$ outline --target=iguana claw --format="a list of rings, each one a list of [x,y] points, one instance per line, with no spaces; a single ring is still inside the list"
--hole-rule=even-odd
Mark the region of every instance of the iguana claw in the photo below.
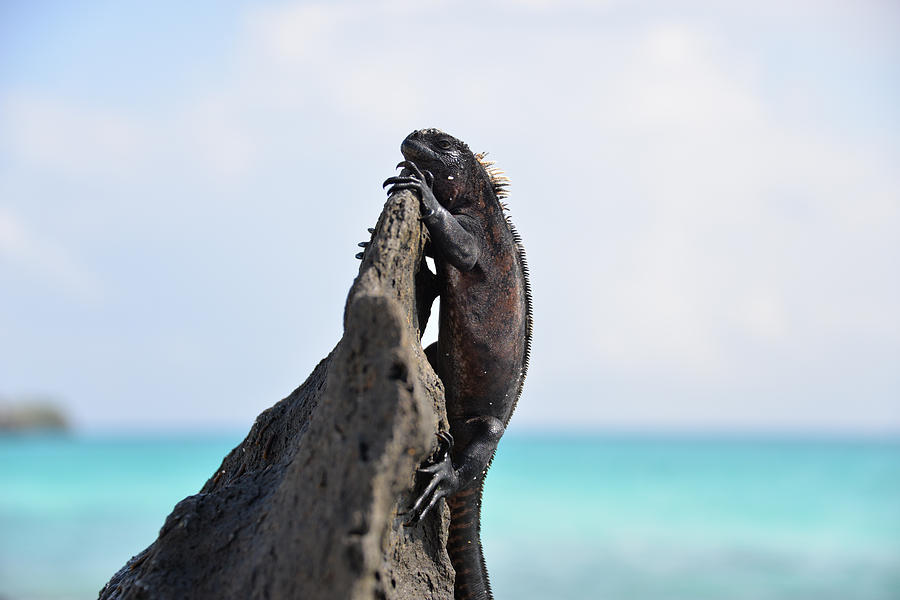
[[[432,187],[434,178],[432,173],[427,170],[421,170],[413,161],[407,160],[399,162],[396,168],[400,168],[402,167],[408,169],[413,172],[417,179],[425,182],[428,187]]]
[[[442,457],[439,461],[431,465],[417,469],[417,472],[432,475],[431,479],[425,489],[408,512],[410,516],[405,525],[413,525],[424,518],[440,499],[453,494],[459,488],[459,480],[451,459],[450,454],[453,444],[453,438],[448,432],[438,432],[440,453]]]
[[[387,193],[391,195],[398,191],[405,190],[410,190],[418,193],[422,210],[422,217],[431,216],[441,207],[435,196],[433,188],[434,176],[430,171],[420,169],[414,162],[407,160],[398,164],[397,168],[404,167],[406,173],[386,179],[383,183],[383,187],[391,185]]]
[[[370,241],[363,241],[358,243],[358,247],[365,249],[371,244],[371,236],[374,235],[375,229],[373,228],[368,228],[367,230],[370,235]],[[355,255],[356,258],[361,260],[364,256],[364,252],[360,252]]]

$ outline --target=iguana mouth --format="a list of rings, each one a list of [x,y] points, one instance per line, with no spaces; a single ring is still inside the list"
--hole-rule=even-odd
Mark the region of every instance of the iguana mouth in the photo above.
[[[414,162],[419,161],[431,161],[439,159],[436,154],[422,139],[420,131],[414,131],[405,138],[400,147],[401,152],[406,159]]]

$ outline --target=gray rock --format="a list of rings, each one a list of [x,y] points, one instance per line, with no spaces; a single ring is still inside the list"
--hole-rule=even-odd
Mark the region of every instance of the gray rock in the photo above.
[[[414,496],[415,469],[433,450],[438,424],[445,424],[442,386],[424,356],[419,339],[429,314],[417,279],[428,276],[421,268],[424,240],[417,200],[407,191],[389,197],[346,303],[343,338],[297,390],[258,416],[245,440],[230,453],[199,493],[178,503],[161,528],[158,539],[116,573],[100,593],[100,599],[329,599],[452,599],[453,571],[445,550],[448,521],[447,508],[414,527],[405,527],[399,514]]]

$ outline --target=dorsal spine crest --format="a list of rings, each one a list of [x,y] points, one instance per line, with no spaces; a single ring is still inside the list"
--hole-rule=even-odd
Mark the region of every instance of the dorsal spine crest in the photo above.
[[[530,281],[530,273],[522,239],[510,217],[507,213],[504,219],[512,235],[516,246],[516,250],[523,274],[526,309],[526,328],[525,349],[522,369],[519,381],[519,387],[516,397],[514,407],[517,403],[522,391],[529,367],[532,343],[533,325],[533,305]],[[510,181],[503,171],[496,167],[495,162],[487,159],[487,151],[474,154],[478,163],[484,168],[497,201],[503,212],[509,212],[508,204],[501,200],[508,197],[508,188]]]
[[[482,152],[474,155],[479,164],[483,167],[489,179],[492,188],[503,210],[507,210],[506,204],[500,201],[508,196],[507,188],[509,184],[509,179],[502,170],[495,166],[495,161],[486,160],[487,152]]]

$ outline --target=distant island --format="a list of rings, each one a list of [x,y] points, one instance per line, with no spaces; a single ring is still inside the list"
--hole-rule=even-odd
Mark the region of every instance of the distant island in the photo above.
[[[7,400],[0,397],[0,432],[53,431],[65,431],[69,429],[69,421],[65,414],[53,400],[46,398],[30,398],[15,400]]]

